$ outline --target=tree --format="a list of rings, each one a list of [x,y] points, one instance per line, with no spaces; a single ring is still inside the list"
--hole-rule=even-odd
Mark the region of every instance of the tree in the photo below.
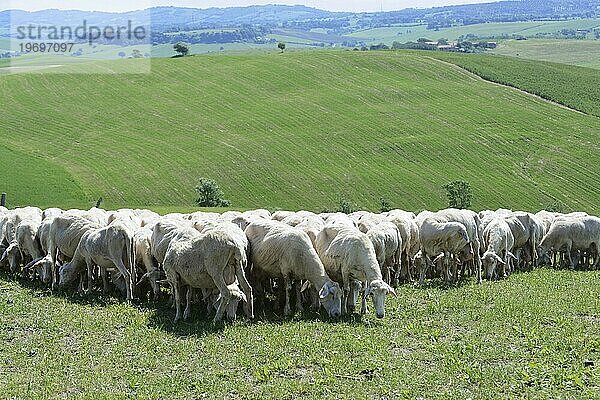
[[[380,210],[382,213],[391,211],[392,210],[392,206],[391,205],[385,198],[381,197],[380,200]]]
[[[453,208],[464,209],[468,209],[471,205],[472,197],[472,192],[471,187],[469,183],[464,181],[454,181],[442,186],[446,191],[447,198],[448,198],[449,207]]]
[[[144,58],[143,54],[138,49],[134,49],[132,52],[132,57],[135,58]]]
[[[122,51],[118,53],[118,56],[122,58],[126,57],[126,53]]]
[[[223,192],[214,180],[206,178],[200,178],[199,185],[195,188],[199,196],[196,202],[200,207],[227,207],[231,206],[231,202],[223,198],[224,196]]]
[[[187,56],[190,50],[188,44],[183,42],[179,42],[173,46],[174,50],[178,53],[179,56]]]
[[[282,42],[279,42],[277,47],[281,50],[282,54],[284,52],[286,48],[286,44]]]
[[[350,214],[356,211],[357,207],[351,203],[348,199],[342,196],[340,196],[338,206],[335,212],[338,212],[346,214]]]

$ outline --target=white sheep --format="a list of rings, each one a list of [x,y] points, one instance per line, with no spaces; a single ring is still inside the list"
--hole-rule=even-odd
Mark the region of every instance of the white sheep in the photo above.
[[[342,312],[346,313],[349,307],[354,305],[355,298],[350,297],[351,293],[357,293],[357,287],[351,289],[351,281],[366,282],[366,287],[363,294],[361,313],[366,313],[366,298],[372,294],[377,317],[382,319],[385,315],[385,296],[391,294],[395,296],[395,292],[388,284],[383,281],[381,270],[378,264],[374,247],[367,235],[354,228],[326,225],[317,237],[317,251],[328,274],[337,282],[341,282],[344,294],[342,302]]]
[[[284,315],[291,315],[290,300],[293,280],[310,282],[314,288],[318,291],[321,304],[331,317],[338,317],[341,312],[341,301],[342,293],[338,284],[330,279],[307,234],[301,230],[273,220],[256,220],[247,227],[245,232],[250,242],[252,270],[253,276],[260,280],[275,278],[284,278],[285,298]],[[302,308],[298,289],[296,304],[297,310],[301,312]]]

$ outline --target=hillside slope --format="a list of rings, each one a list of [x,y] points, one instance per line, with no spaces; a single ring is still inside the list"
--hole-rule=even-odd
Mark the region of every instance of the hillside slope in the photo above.
[[[442,185],[454,179],[468,180],[475,190],[474,208],[505,207],[540,209],[558,199],[572,208],[598,212],[600,119],[561,108],[518,91],[479,80],[459,68],[420,54],[397,52],[306,52],[282,54],[197,57],[153,60],[152,75],[84,75],[32,74],[1,76],[0,147],[22,153],[21,163],[1,166],[0,189],[10,186],[10,199],[19,204],[89,206],[89,202],[103,195],[106,207],[161,205],[193,205],[195,181],[203,175],[217,180],[236,207],[302,208],[316,210],[334,206],[341,195],[362,207],[376,209],[381,195],[397,207],[416,210],[446,206]],[[123,60],[119,65],[135,69],[136,60]],[[58,191],[50,178],[61,180],[65,192]],[[32,190],[27,174],[40,178]],[[97,68],[109,68],[110,64],[98,64]]]

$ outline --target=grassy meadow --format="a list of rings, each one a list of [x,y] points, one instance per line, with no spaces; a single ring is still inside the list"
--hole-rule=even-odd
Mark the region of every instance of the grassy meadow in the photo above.
[[[138,59],[65,66],[59,74],[22,74],[1,76],[0,152],[12,152],[22,168],[2,158],[11,173],[0,176],[0,189],[9,188],[9,205],[70,206],[87,207],[102,195],[107,208],[126,206],[193,207],[195,186],[200,176],[216,179],[236,208],[264,207],[319,210],[335,207],[342,196],[361,208],[377,209],[382,196],[394,206],[417,211],[445,207],[446,201],[442,185],[454,179],[468,180],[474,188],[476,209],[503,207],[538,210],[558,200],[572,208],[598,214],[597,194],[600,190],[597,173],[600,119],[546,103],[525,93],[486,82],[451,64],[432,58],[433,53],[322,51],[192,57],[181,59],[152,59],[152,74],[72,75],[80,67],[88,72],[109,70],[135,72]],[[525,61],[513,60],[504,64],[515,73],[536,66]],[[566,79],[570,70],[556,70],[553,65],[539,65],[538,76],[557,71]],[[460,65],[474,61],[485,66],[489,59],[456,56]],[[555,87],[559,96],[574,89]],[[598,82],[595,74],[589,82]]]
[[[294,398],[481,399],[598,399],[600,391],[600,335],[599,324],[600,273],[539,269],[529,273],[516,274],[505,280],[477,285],[470,281],[444,290],[436,281],[421,289],[406,284],[398,289],[398,298],[387,300],[385,320],[377,320],[373,314],[351,316],[335,322],[311,311],[287,319],[272,313],[260,315],[255,323],[240,321],[233,324],[212,325],[197,305],[189,323],[172,324],[173,312],[165,303],[128,306],[106,295],[82,298],[70,294],[52,295],[44,288],[0,275],[0,383],[3,398],[53,399],[66,398],[167,398],[290,399]]]

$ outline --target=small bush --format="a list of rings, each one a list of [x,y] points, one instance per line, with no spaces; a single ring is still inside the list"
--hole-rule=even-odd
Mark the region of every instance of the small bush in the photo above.
[[[565,204],[559,200],[555,200],[554,202],[549,205],[545,208],[546,211],[551,212],[566,213],[567,208]]]
[[[339,200],[337,209],[334,211],[339,212],[346,214],[350,214],[356,211],[357,211],[357,207],[344,197],[341,197]]]
[[[467,209],[471,206],[472,198],[472,192],[471,187],[469,183],[464,181],[454,181],[442,186],[446,191],[449,207],[453,208],[462,209]]]
[[[392,210],[392,206],[391,205],[385,198],[381,197],[380,200],[380,212],[385,213],[383,212],[388,212]]]
[[[196,202],[200,207],[227,207],[231,206],[231,202],[223,198],[224,196],[223,192],[214,180],[206,178],[200,178],[199,185],[195,188],[199,196]]]

